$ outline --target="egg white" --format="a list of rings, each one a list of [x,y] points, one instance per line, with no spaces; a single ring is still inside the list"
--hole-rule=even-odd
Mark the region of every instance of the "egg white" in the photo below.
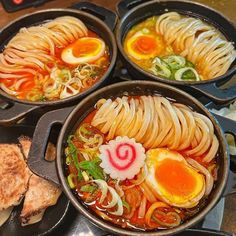
[[[91,53],[81,57],[76,57],[73,53],[73,47],[70,47],[70,46],[66,48],[62,51],[61,57],[63,61],[69,64],[75,65],[76,64],[85,63],[89,63],[95,61],[104,55],[105,51],[105,42],[102,40],[98,38],[85,37],[80,39],[85,41],[87,40],[91,40],[91,39],[97,43],[98,47],[95,52]]]

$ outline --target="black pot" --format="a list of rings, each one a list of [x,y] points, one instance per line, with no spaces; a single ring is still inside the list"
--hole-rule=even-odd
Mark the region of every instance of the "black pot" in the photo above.
[[[44,10],[25,15],[15,20],[2,29],[0,33],[0,52],[10,39],[18,32],[20,28],[39,24],[45,21],[54,19],[58,17],[67,15],[76,17],[82,20],[88,28],[96,32],[105,42],[108,45],[110,54],[110,66],[102,78],[95,84],[87,90],[78,94],[62,100],[39,102],[32,102],[24,100],[20,100],[14,97],[9,95],[0,89],[0,98],[10,104],[6,109],[0,109],[0,125],[11,125],[29,113],[34,110],[42,109],[47,111],[50,110],[71,105],[103,85],[110,79],[115,65],[117,54],[117,49],[115,39],[112,31],[114,30],[117,20],[116,14],[107,9],[88,2],[81,2],[73,6],[73,7],[81,10],[67,9],[56,9]]]
[[[196,90],[215,101],[219,103],[223,103],[233,99],[236,97],[236,85],[228,89],[221,89],[219,86],[229,81],[236,72],[236,59],[233,63],[228,71],[223,75],[214,79],[205,81],[182,81],[170,80],[162,78],[145,71],[129,59],[123,48],[123,42],[127,33],[131,27],[151,16],[163,14],[167,11],[175,11],[185,15],[202,19],[215,27],[224,34],[227,39],[236,45],[236,29],[233,23],[219,12],[216,11],[206,6],[200,4],[187,1],[172,1],[129,0],[124,0],[117,4],[117,10],[121,18],[117,28],[116,37],[118,47],[127,68],[131,75],[136,79],[144,79],[153,80],[177,86],[190,92]]]
[[[194,225],[202,219],[216,204],[226,188],[225,194],[236,192],[236,176],[229,169],[229,158],[227,150],[227,146],[222,129],[213,115],[196,99],[187,93],[168,85],[162,84],[157,82],[145,81],[129,81],[115,84],[105,87],[95,92],[84,99],[75,107],[71,107],[66,109],[55,110],[48,113],[41,117],[36,127],[29,155],[28,164],[32,171],[41,176],[52,181],[57,184],[62,186],[63,190],[77,210],[79,211],[95,224],[103,229],[119,235],[168,235],[179,232]],[[65,166],[65,159],[64,151],[67,144],[67,139],[68,135],[72,134],[86,115],[93,110],[96,102],[101,98],[114,98],[128,93],[130,95],[148,95],[159,94],[168,97],[193,108],[194,110],[207,116],[212,122],[214,126],[216,135],[220,143],[218,152],[219,156],[218,161],[219,168],[218,173],[218,179],[215,184],[215,186],[210,195],[206,207],[191,219],[178,227],[171,229],[155,231],[145,232],[128,229],[123,229],[103,220],[87,208],[72,192],[68,186],[66,179]],[[59,123],[63,125],[57,143],[57,150],[56,169],[53,163],[50,163],[44,160],[44,154],[49,134],[52,126]],[[235,122],[219,117],[223,130],[236,134],[236,129]],[[228,176],[229,178],[227,183]]]

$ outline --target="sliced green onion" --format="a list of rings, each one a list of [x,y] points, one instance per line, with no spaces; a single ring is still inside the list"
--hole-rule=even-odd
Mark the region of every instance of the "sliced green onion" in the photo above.
[[[176,71],[175,75],[175,79],[179,81],[185,81],[183,80],[194,81],[199,81],[200,79],[198,74],[196,70],[190,67],[184,67],[186,68],[182,68],[177,71]]]
[[[108,190],[110,193],[112,198],[110,202],[106,205],[103,205],[104,208],[108,208],[108,209],[113,207],[118,203],[118,199],[120,199],[119,195],[117,193],[113,187],[108,186]]]
[[[71,163],[70,156],[67,156],[66,159],[66,165],[70,165]]]
[[[189,61],[186,61],[186,63],[185,67],[190,67],[194,68],[195,67],[193,63]]]
[[[119,216],[123,215],[123,209],[124,211],[122,201],[120,197],[119,196],[117,203],[118,207],[117,205],[117,210],[115,211],[109,211],[109,213],[114,215]]]
[[[81,125],[79,129],[80,129],[80,133],[81,132],[84,134],[91,134],[92,132],[85,127],[89,125],[88,124],[84,124],[82,125]]]
[[[73,162],[76,168],[78,173],[77,175],[79,180],[82,180],[82,175],[79,165],[78,157],[78,153],[77,149],[74,145],[72,141],[72,138],[75,136],[71,135],[68,137],[67,144],[68,142],[68,147],[70,155],[72,156]]]
[[[87,171],[82,171],[82,175],[85,181],[89,181],[89,177],[87,173],[85,172]]]
[[[128,213],[130,213],[130,205],[124,200],[122,200],[122,203],[124,207],[128,210]]]
[[[100,204],[103,203],[103,202],[105,199],[107,195],[108,190],[108,186],[106,182],[106,181],[100,179],[92,181],[95,182],[101,190],[102,195],[101,196],[99,202]]]
[[[67,178],[68,183],[70,188],[73,189],[76,187],[73,181],[73,178],[76,176],[73,174],[69,174]]]
[[[172,223],[169,223],[159,220],[156,216],[152,215],[152,218],[154,221],[162,226],[167,227],[175,227],[179,225],[180,225],[181,221],[181,219],[179,215],[175,212],[170,212],[166,213],[156,210],[160,215],[174,218],[176,220]]]
[[[159,59],[161,58],[156,57],[153,61],[153,65],[151,69],[150,69],[154,74],[162,77],[169,78],[171,77],[171,71],[167,63],[164,62]]]
[[[168,56],[163,58],[163,61],[167,63],[169,67],[173,70],[177,70],[185,66],[186,62],[186,59],[185,58],[180,56],[172,55],[173,56]]]
[[[99,166],[100,162],[100,159],[98,158],[90,161],[83,161],[79,163],[79,168],[80,168],[87,171],[89,174],[90,175],[95,179],[100,179],[104,180],[104,176],[102,168]]]
[[[96,186],[88,184],[84,185],[80,188],[80,191],[85,192],[94,193],[97,188]]]

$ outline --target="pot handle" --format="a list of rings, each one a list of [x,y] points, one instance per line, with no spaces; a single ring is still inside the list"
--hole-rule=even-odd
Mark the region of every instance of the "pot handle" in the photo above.
[[[221,127],[225,133],[229,133],[233,135],[236,139],[236,122],[227,118],[214,114],[213,114],[219,123]],[[228,179],[227,181],[225,189],[223,195],[226,196],[231,194],[236,193],[236,173],[235,173],[230,170],[229,171]]]
[[[32,142],[28,157],[28,165],[32,172],[40,176],[53,182],[60,187],[60,182],[58,178],[56,169],[55,162],[49,162],[44,159],[45,154],[49,136],[53,125],[58,124],[63,124],[65,120],[74,107],[68,107],[66,108],[60,109],[48,112],[41,117],[38,122],[36,126],[32,140]]]
[[[120,18],[122,18],[128,11],[137,6],[143,3],[145,3],[149,1],[152,1],[150,0],[123,0],[119,2],[116,6],[116,11],[117,11]]]
[[[72,5],[70,8],[72,8],[85,11],[94,15],[103,21],[104,21],[107,26],[113,31],[115,28],[117,21],[117,14],[112,11],[108,9],[90,2],[79,2],[77,3]]]
[[[202,84],[190,86],[193,88],[204,94],[206,96],[210,98],[217,103],[226,103],[236,98],[236,85],[226,89],[221,89],[223,88],[218,87],[216,83],[211,84],[211,83],[207,84]]]
[[[0,125],[4,126],[8,126],[12,125],[25,116],[29,113],[39,108],[39,106],[23,104],[24,103],[9,103],[1,100],[0,107]]]

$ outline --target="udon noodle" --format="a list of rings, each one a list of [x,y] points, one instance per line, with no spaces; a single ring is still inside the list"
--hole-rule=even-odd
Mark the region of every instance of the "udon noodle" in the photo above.
[[[85,119],[81,122],[74,133],[68,137],[66,150],[67,178],[69,186],[88,207],[104,219],[125,228],[135,228],[141,230],[173,228],[188,220],[203,208],[214,186],[214,182],[217,178],[217,163],[216,159],[219,143],[214,131],[213,124],[208,117],[193,110],[186,105],[171,101],[161,96],[124,96],[113,99],[101,99],[96,103],[95,110],[88,114]]]
[[[98,110],[91,123],[95,127],[99,128],[101,132],[107,135],[107,140],[111,140],[118,136],[127,136],[131,138],[135,138],[136,141],[142,143],[145,148],[167,147],[176,150],[184,150],[188,148],[185,153],[189,155],[197,156],[205,154],[204,160],[208,162],[214,158],[219,144],[214,132],[213,126],[209,118],[191,110],[190,108],[182,104],[171,104],[170,101],[163,97],[153,96],[141,96],[140,99],[131,98],[130,100],[125,96],[112,101],[111,99],[98,101]]]
[[[89,31],[83,22],[77,18],[69,16],[63,16],[38,26],[34,26],[27,28],[21,28],[19,32],[10,40],[3,51],[0,55],[0,87],[9,94],[21,99],[25,99],[34,101],[62,99],[76,94],[88,88],[96,82],[104,73],[109,65],[108,52],[103,41],[93,32]],[[72,53],[64,52],[66,49],[69,50],[71,45]],[[75,62],[80,58],[80,63]],[[83,42],[79,39],[85,39]]]
[[[183,16],[175,12],[169,12],[156,17],[151,17],[131,28],[126,37],[124,43],[124,48],[126,52],[132,60],[144,69],[154,74],[168,79],[181,80],[191,80],[195,81],[202,80],[207,80],[215,78],[225,74],[235,60],[236,54],[233,43],[226,40],[222,33],[217,30],[212,26],[201,20],[196,18]]]

